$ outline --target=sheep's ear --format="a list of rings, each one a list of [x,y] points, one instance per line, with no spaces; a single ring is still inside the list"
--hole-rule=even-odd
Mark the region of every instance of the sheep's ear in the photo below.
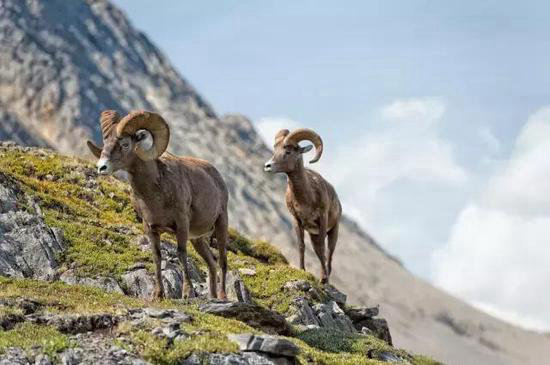
[[[102,149],[95,145],[92,141],[88,140],[87,143],[87,145],[91,152],[95,157],[99,159],[101,155],[102,151]]]
[[[307,145],[309,146],[301,147],[300,148],[300,153],[306,153],[310,151],[313,147],[312,145]]]
[[[152,134],[148,130],[144,129],[139,129],[134,135],[136,143],[136,148],[142,151],[150,151],[153,146],[154,142],[154,140]]]

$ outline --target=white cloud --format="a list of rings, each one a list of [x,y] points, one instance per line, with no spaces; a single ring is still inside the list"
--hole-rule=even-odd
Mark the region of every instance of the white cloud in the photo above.
[[[283,117],[265,117],[259,119],[255,124],[257,130],[264,141],[270,148],[273,144],[275,135],[280,129],[287,129],[292,130],[301,127],[299,123],[289,118]]]
[[[547,160],[550,155],[550,107],[541,110],[530,117],[518,138],[509,160],[489,181],[478,199],[467,204],[460,214],[451,232],[447,244],[433,255],[433,277],[436,284],[481,307],[490,309],[492,313],[522,325],[539,329],[550,329],[550,307],[547,302],[548,285],[550,276],[550,165]]]
[[[414,98],[412,99],[408,99],[398,100],[382,108],[381,113],[382,118],[392,122],[396,122],[412,124],[417,128],[421,127],[425,128],[433,125],[439,123],[445,112],[445,104],[438,98]]]
[[[482,142],[486,147],[488,151],[492,154],[498,154],[501,150],[501,144],[497,137],[495,136],[493,132],[487,125],[480,127],[478,134]]]
[[[343,194],[347,209],[355,211],[355,216],[365,225],[374,219],[382,190],[397,182],[402,181],[451,186],[458,186],[467,180],[467,172],[455,161],[450,143],[439,135],[438,131],[440,123],[445,111],[445,106],[439,99],[427,98],[425,99],[412,99],[396,101],[382,108],[380,114],[381,118],[373,127],[355,140],[342,145],[333,155],[326,157],[324,172]]]

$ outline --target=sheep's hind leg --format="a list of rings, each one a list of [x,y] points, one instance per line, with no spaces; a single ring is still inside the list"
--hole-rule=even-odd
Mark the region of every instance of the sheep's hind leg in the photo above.
[[[192,282],[188,263],[187,258],[187,244],[188,234],[187,229],[179,228],[178,229],[176,234],[178,246],[178,253],[179,259],[183,269],[184,279],[184,284],[182,290],[181,298],[192,298],[196,297]]]
[[[156,232],[152,231],[146,224],[145,226],[146,234],[149,240],[151,248],[153,254],[153,258],[155,265],[155,290],[153,296],[154,299],[161,299],[165,296],[163,283],[162,281],[161,258],[160,235]]]
[[[209,273],[209,292],[211,298],[216,298],[217,294],[217,283],[216,262],[214,258],[207,242],[204,238],[197,238],[191,240],[196,252],[201,256],[206,263],[208,267]]]
[[[326,235],[316,235],[310,234],[310,238],[315,252],[320,262],[321,266],[321,274],[320,283],[324,284],[328,283],[328,277],[326,265],[325,252],[325,239]]]
[[[305,250],[304,233],[304,229],[301,224],[296,218],[294,222],[294,227],[295,231],[298,241],[298,247],[300,264],[300,268],[301,270],[305,270]]]
[[[227,259],[226,247],[228,244],[228,215],[226,209],[218,218],[215,224],[215,234],[217,242],[218,248],[219,258],[218,260],[221,271],[221,287],[218,293],[218,299],[225,300],[227,299],[226,290]]]
[[[327,263],[328,277],[330,277],[332,270],[332,264],[333,256],[338,238],[339,224],[336,224],[328,233],[328,252]]]

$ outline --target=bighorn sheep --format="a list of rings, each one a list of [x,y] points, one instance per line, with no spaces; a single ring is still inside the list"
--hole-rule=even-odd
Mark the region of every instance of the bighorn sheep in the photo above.
[[[265,164],[264,171],[274,173],[285,173],[287,177],[286,204],[294,219],[294,225],[299,244],[300,268],[305,270],[304,255],[305,251],[304,236],[304,229],[308,232],[315,252],[321,262],[321,283],[327,283],[332,269],[332,259],[338,237],[339,222],[342,212],[341,204],[333,187],[318,173],[304,167],[302,155],[312,149],[311,145],[304,147],[299,146],[299,141],[308,140],[315,145],[316,155],[310,163],[318,162],[323,151],[323,142],[319,135],[310,129],[298,129],[290,133],[288,129],[282,129],[275,135],[274,156]],[[325,261],[325,240],[328,235],[328,257]]]
[[[220,173],[206,161],[191,157],[178,157],[165,152],[169,142],[170,130],[164,119],[156,113],[144,111],[135,111],[120,119],[117,113],[111,110],[102,112],[100,120],[104,145],[101,149],[88,140],[87,144],[90,150],[99,159],[97,163],[98,173],[104,175],[110,174],[118,170],[127,171],[132,189],[132,202],[137,213],[143,220],[144,230],[151,244],[156,271],[156,282],[155,297],[161,298],[165,295],[161,274],[161,262],[160,233],[165,232],[176,233],[178,254],[184,273],[184,291],[190,298],[196,295],[191,282],[187,258],[186,245],[189,237],[198,254],[206,261],[209,271],[210,296],[225,299],[227,262],[226,255],[226,245],[228,241],[228,190]],[[217,292],[216,262],[205,239],[211,232],[216,238],[219,251],[219,264],[221,271],[221,290]]]

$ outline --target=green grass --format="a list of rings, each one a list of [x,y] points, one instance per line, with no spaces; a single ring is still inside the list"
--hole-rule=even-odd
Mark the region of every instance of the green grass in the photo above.
[[[53,327],[28,323],[22,323],[17,325],[14,329],[7,331],[0,332],[0,353],[4,353],[8,348],[13,347],[20,348],[25,351],[29,351],[38,347],[45,353],[51,356],[55,356],[55,354],[64,350],[70,347],[71,343],[68,337],[60,333]]]
[[[144,306],[145,302],[136,298],[132,298],[124,295],[113,293],[107,293],[97,288],[84,286],[70,285],[60,282],[49,282],[26,279],[20,279],[0,277],[0,299],[13,299],[24,298],[36,301],[42,305],[45,311],[53,313],[79,313],[83,314],[106,313],[114,313],[112,314],[124,313],[129,308],[139,308]]]
[[[232,228],[229,231],[230,240],[229,249],[235,251],[244,255],[252,257],[263,263],[274,264],[280,263],[283,264],[288,264],[288,261],[280,251],[272,245],[265,241],[259,240],[251,240],[245,237]]]

